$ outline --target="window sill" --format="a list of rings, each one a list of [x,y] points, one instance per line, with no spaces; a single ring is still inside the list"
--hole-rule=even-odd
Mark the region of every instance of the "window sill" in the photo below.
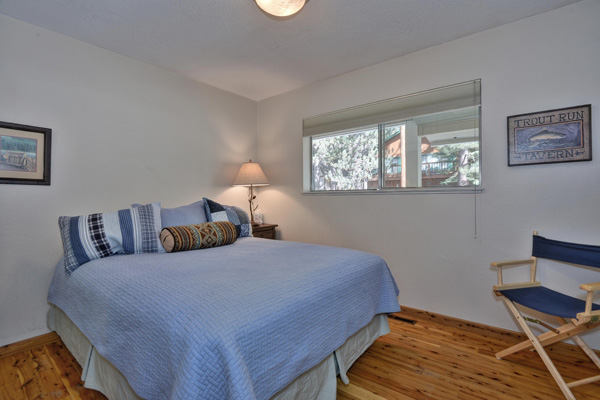
[[[314,196],[327,195],[397,195],[432,194],[480,194],[484,191],[484,187],[466,188],[461,188],[457,187],[455,188],[418,188],[396,189],[391,188],[378,190],[374,189],[368,190],[336,191],[303,191],[302,195]]]

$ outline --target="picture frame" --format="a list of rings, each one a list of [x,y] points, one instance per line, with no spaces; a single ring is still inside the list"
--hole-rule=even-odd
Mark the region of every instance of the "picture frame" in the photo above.
[[[0,184],[50,185],[51,159],[51,141],[52,129],[0,121]]]
[[[507,117],[508,143],[508,167],[512,166],[570,162],[592,160],[591,129],[591,104],[583,105],[511,116]]]

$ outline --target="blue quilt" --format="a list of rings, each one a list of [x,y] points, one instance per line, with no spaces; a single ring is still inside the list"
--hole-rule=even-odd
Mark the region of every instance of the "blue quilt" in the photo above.
[[[360,251],[301,243],[250,238],[240,238],[232,245],[179,253],[118,255],[91,261],[67,276],[61,263],[57,268],[49,292],[48,301],[62,309],[89,339],[98,351],[122,372],[138,395],[147,399],[268,399],[343,344],[347,338],[369,323],[376,314],[399,311],[397,286],[384,260],[377,256]]]

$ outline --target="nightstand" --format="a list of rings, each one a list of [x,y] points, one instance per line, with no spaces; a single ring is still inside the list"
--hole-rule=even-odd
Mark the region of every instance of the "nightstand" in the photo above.
[[[279,225],[273,224],[262,224],[260,225],[253,225],[252,228],[252,232],[254,237],[269,239],[276,239],[275,230],[275,228]]]

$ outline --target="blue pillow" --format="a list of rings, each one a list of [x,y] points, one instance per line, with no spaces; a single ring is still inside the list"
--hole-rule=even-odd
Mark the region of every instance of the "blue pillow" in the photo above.
[[[191,204],[174,208],[161,208],[160,214],[163,228],[175,226],[192,225],[208,222],[206,216],[204,208],[204,199]],[[132,207],[139,207],[141,204],[132,204]]]
[[[247,237],[252,236],[251,226],[249,218],[246,212],[237,207],[233,206],[222,205],[206,198],[203,198],[206,215],[208,222],[229,221],[233,223],[236,228],[238,238],[241,237]]]
[[[59,217],[59,224],[65,257],[65,267],[68,276],[80,266],[92,260],[119,254],[157,253],[165,251],[160,243],[161,220],[160,213],[160,203],[154,203],[107,213],[98,213],[73,217],[63,216]]]

